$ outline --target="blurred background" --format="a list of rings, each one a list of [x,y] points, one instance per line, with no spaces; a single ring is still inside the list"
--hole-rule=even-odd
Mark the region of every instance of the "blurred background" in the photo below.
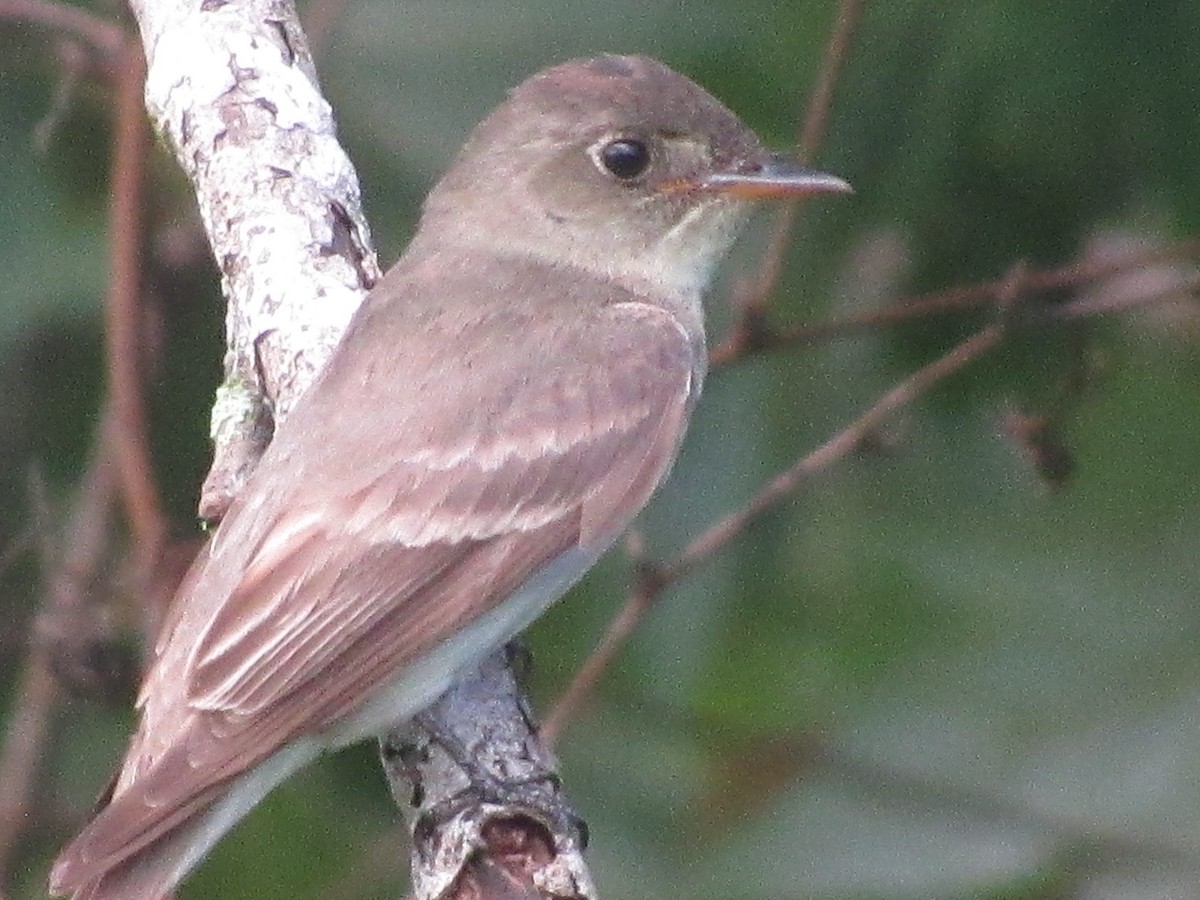
[[[820,165],[854,183],[855,196],[804,209],[768,315],[780,329],[853,316],[920,295],[1010,277],[1017,298],[1004,344],[899,411],[853,453],[819,474],[666,593],[558,744],[567,791],[591,826],[590,860],[603,897],[778,898],[1200,898],[1200,342],[1195,242],[1200,232],[1200,5],[1191,0],[1017,2],[894,1],[867,5],[840,79]],[[79,547],[69,526],[85,489],[102,403],[111,85],[84,65],[64,92],[65,51],[53,30],[24,24],[0,5],[0,699],[4,751],[36,738],[33,804],[0,824],[6,898],[40,898],[49,860],[86,814],[124,746],[140,598],[131,596],[130,561],[116,553],[89,586],[122,644],[95,643],[96,667],[115,676],[85,697],[56,685],[46,733],[34,735],[23,717],[34,619],[59,562]],[[317,43],[320,77],[360,176],[381,262],[400,254],[425,192],[472,126],[518,80],[549,63],[606,50],[653,54],[704,84],[779,148],[792,144],[837,10],[829,0],[612,0],[608,3],[347,0]],[[713,373],[676,473],[640,523],[650,559],[666,559],[917,369],[1001,314],[992,302],[946,314],[911,316],[758,353]],[[282,787],[203,865],[181,898],[388,898],[402,895],[407,859],[398,821],[369,745],[327,760]],[[151,431],[157,478],[184,558],[197,533],[193,504],[208,461],[208,412],[223,353],[220,292],[185,181],[159,147],[147,197]],[[550,707],[630,589],[629,558],[618,550],[531,631],[536,703]],[[731,318],[729,297],[762,256],[770,217],[744,238],[709,306],[714,344]],[[1017,265],[1032,273],[1076,265],[1053,291],[1024,291]],[[128,24],[119,7],[97,2],[94,13]]]

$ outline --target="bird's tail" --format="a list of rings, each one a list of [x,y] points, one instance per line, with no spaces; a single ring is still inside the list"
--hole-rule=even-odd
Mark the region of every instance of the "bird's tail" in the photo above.
[[[78,881],[78,867],[68,847],[56,863],[51,875],[50,890],[53,895],[70,895],[71,900],[162,900],[168,896],[187,872],[190,865],[182,865],[202,841],[206,816],[202,813],[172,830],[154,842],[100,874],[82,883]]]
[[[246,815],[268,792],[319,754],[317,743],[301,741],[272,755],[238,777],[164,816],[164,810],[150,803],[137,779],[118,794],[59,856],[50,875],[50,893],[55,896],[69,896],[74,900],[163,900],[224,834]],[[157,819],[157,825],[149,832],[144,825]]]

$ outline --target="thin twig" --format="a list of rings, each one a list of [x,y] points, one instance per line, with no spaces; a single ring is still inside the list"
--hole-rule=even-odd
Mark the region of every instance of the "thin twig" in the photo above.
[[[43,645],[35,638],[30,647],[0,748],[0,898],[4,895],[8,886],[11,855],[25,825],[38,763],[42,756],[42,749],[54,693],[54,686]],[[50,573],[54,544],[50,536],[49,515],[45,487],[38,471],[34,470],[29,476],[31,504],[34,514],[33,534],[38,538],[38,548],[44,574]],[[49,591],[43,597],[43,604],[49,604]]]
[[[850,425],[788,469],[773,478],[748,504],[719,521],[687,545],[676,560],[662,569],[662,581],[672,584],[746,528],[751,521],[786,498],[807,478],[849,453],[882,424],[892,412],[909,404],[928,389],[998,345],[1004,333],[1000,325],[992,324],[958,344],[943,356],[921,368],[887,392],[871,407]]]
[[[33,142],[38,151],[45,153],[49,147],[52,139],[65,123],[72,108],[72,102],[88,69],[88,52],[80,42],[70,39],[62,39],[57,48],[59,67],[58,77],[49,107],[34,128]]]
[[[985,308],[995,303],[997,292],[1007,283],[1005,278],[919,295],[885,307],[842,318],[761,335],[756,351],[791,347],[844,337],[886,326],[974,309]],[[1156,264],[1200,256],[1200,238],[1188,238],[1167,247],[1138,252],[1119,259],[1081,260],[1060,267],[1026,273],[1017,287],[1021,296],[1035,295],[1053,290],[1078,286]],[[743,349],[723,353],[720,348],[712,353],[711,368],[730,364],[746,355]],[[1077,318],[1082,314],[1074,303],[1058,311],[1051,307],[1041,312],[1049,318]]]
[[[148,431],[142,391],[144,356],[141,338],[144,323],[141,301],[142,204],[148,137],[142,95],[146,67],[138,42],[130,40],[118,79],[110,225],[110,274],[106,329],[109,401],[115,420],[118,464],[120,468],[122,496],[137,551],[141,574],[149,573],[165,532],[165,518],[153,475],[153,465],[147,439]]]
[[[798,139],[798,155],[800,162],[808,164],[814,160],[825,140],[836,87],[843,71],[860,19],[865,0],[843,0],[839,7],[836,23],[827,43],[816,85],[809,103]]]
[[[861,16],[864,0],[841,0],[836,21],[828,40],[815,87],[809,102],[796,145],[798,161],[804,164],[811,164],[819,153],[827,134],[836,87],[843,71]],[[757,276],[754,280],[754,292],[761,300],[770,296],[779,280],[799,206],[795,201],[780,209]]]
[[[119,26],[80,7],[46,0],[0,0],[0,20],[6,19],[36,23],[85,41],[88,45],[111,60],[119,57],[125,45],[126,38],[124,30]]]
[[[87,602],[88,587],[105,555],[112,532],[110,517],[114,488],[111,433],[107,420],[99,429],[89,471],[77,495],[71,519],[60,548],[52,533],[46,489],[35,471],[31,476],[31,495],[45,587],[31,632],[29,651],[0,749],[0,891],[7,878],[12,851],[26,826],[38,770],[45,757],[50,721],[58,693],[52,660],[56,640],[63,635],[79,637],[81,606]]]
[[[663,592],[745,530],[752,521],[793,494],[807,478],[848,454],[898,409],[911,403],[921,394],[1000,344],[1005,333],[1001,325],[993,323],[957,345],[941,357],[918,370],[890,390],[846,428],[774,478],[745,505],[716,522],[689,543],[674,560],[657,567],[644,569],[642,576],[601,640],[544,721],[542,732],[544,739],[551,745],[569,714],[581,706],[639,621]]]
[[[1151,864],[1149,872],[1165,865],[1185,864],[1194,867],[1198,861],[1194,846],[1181,834],[1145,834],[1077,816],[1052,804],[1039,806],[1036,802],[1022,802],[1001,791],[991,792],[943,778],[925,777],[912,769],[857,756],[833,745],[810,740],[804,742],[803,752],[810,773],[818,773],[868,794],[881,805],[923,817],[935,810],[951,811],[956,821],[973,820],[1020,827],[1031,831],[1050,834],[1053,846],[1086,849],[1087,859],[1100,860],[1136,858]],[[1053,896],[1079,896],[1075,893],[1057,893]]]
[[[45,756],[49,722],[56,695],[56,680],[50,668],[48,656],[43,647],[35,646],[26,660],[0,749],[0,896],[7,886],[11,855],[18,839],[24,830],[40,765]]]
[[[30,481],[45,587],[31,633],[28,658],[0,753],[0,873],[5,873],[12,848],[23,827],[39,765],[44,758],[49,719],[57,692],[51,659],[56,643],[64,638],[80,639],[84,605],[90,601],[88,588],[106,554],[112,535],[111,512],[115,489],[111,422],[106,419],[98,431],[88,472],[78,492],[68,528],[60,546],[51,533],[50,516],[44,488],[35,472]]]
[[[569,714],[582,705],[640,621],[662,593],[746,529],[753,520],[792,495],[806,479],[849,453],[874,431],[888,415],[911,402],[934,385],[997,346],[1005,336],[1002,325],[992,323],[894,387],[849,426],[775,478],[745,505],[712,525],[683,549],[675,560],[656,566],[636,557],[639,580],[607,630],[544,722],[543,735],[551,745]],[[897,309],[920,308],[928,315],[948,300],[955,303],[970,297],[970,306],[981,306],[984,296],[1001,315],[1009,318],[1023,293],[1095,280],[1152,264],[1189,257],[1200,251],[1200,240],[1194,239],[1117,261],[1075,263],[1053,270],[1031,273],[1021,264],[1015,264],[1004,278],[980,285],[943,292],[898,305]],[[1200,288],[1200,276],[1192,276],[1164,285],[1161,290],[1115,302],[1110,298],[1083,300],[1046,310],[1047,317],[1070,320],[1125,311],[1162,302]]]
[[[799,208],[798,201],[781,205],[756,273],[739,284],[733,294],[738,317],[726,337],[714,350],[714,357],[721,358],[756,343],[758,325],[764,316],[768,299],[773,293],[781,275]],[[836,87],[849,54],[865,0],[842,0],[839,6],[836,22],[827,42],[816,84],[809,102],[803,122],[799,130],[797,156],[801,163],[812,163],[826,137]]]
[[[603,635],[540,724],[539,734],[546,747],[552,752],[567,721],[573,713],[582,707],[629,638],[655,603],[666,586],[659,587],[657,583],[648,578],[639,578],[619,611],[610,621]]]
[[[1116,296],[1086,297],[1040,310],[1041,317],[1061,321],[1071,321],[1127,312],[1144,306],[1160,304],[1170,299],[1181,299],[1195,294],[1200,288],[1200,273],[1174,282],[1160,291],[1145,293],[1129,293]]]

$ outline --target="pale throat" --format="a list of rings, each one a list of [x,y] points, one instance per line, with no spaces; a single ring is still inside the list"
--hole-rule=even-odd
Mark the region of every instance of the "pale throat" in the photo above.
[[[558,269],[573,269],[605,282],[614,283],[671,313],[703,349],[703,311],[701,302],[718,267],[749,215],[751,205],[727,199],[695,204],[661,232],[645,227],[632,236],[625,223],[605,228],[594,220],[587,228],[556,225],[552,231],[540,226],[548,220],[518,204],[510,219],[523,225],[499,230],[488,226],[487,216],[432,215],[422,222],[409,251],[431,239],[438,251],[453,253],[452,246],[466,247],[504,257],[538,261]]]
[[[605,256],[597,261],[598,273],[626,286],[636,293],[655,299],[659,305],[671,312],[690,335],[699,352],[703,354],[704,317],[702,299],[711,286],[715,273],[748,216],[748,210],[741,204],[723,203],[719,206],[707,205],[693,207],[643,253]]]
[[[629,262],[642,264],[634,267],[635,273],[678,293],[701,295],[709,289],[718,265],[726,255],[747,217],[747,209],[741,204],[723,202],[698,205],[690,209],[658,240],[644,257]]]
[[[699,204],[689,209],[668,228],[656,233],[650,229],[633,229],[633,234],[623,222],[598,235],[585,232],[559,231],[553,240],[530,240],[528,251],[554,265],[567,265],[645,296],[679,314],[689,328],[702,326],[700,300],[710,286],[715,273],[748,216],[745,204],[724,201]]]

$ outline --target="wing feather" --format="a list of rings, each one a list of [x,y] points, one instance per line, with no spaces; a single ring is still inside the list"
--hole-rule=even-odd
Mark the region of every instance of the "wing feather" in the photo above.
[[[553,560],[576,547],[603,549],[625,528],[670,467],[698,386],[694,349],[673,316],[653,306],[620,304],[603,308],[565,334],[553,319],[516,321],[498,340],[528,342],[534,361],[523,361],[520,378],[491,364],[495,348],[453,361],[458,390],[438,392],[449,362],[405,344],[383,362],[396,368],[396,378],[373,376],[352,364],[329,370],[347,383],[311,392],[292,414],[189,578],[142,695],[143,716],[112,802],[70,848],[71,881],[93,878],[167,835],[217,798],[225,784],[302,735],[317,735],[336,725],[425,654],[508,597]],[[352,396],[356,387],[366,408],[388,411],[382,420],[346,427],[325,398]],[[495,338],[496,323],[481,318],[458,329],[478,328]],[[347,350],[378,365],[379,348]]]

